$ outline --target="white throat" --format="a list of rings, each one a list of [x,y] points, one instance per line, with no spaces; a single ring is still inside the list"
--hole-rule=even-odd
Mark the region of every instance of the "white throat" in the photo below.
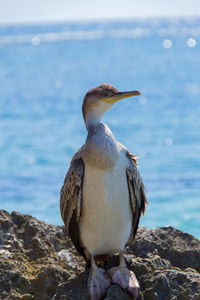
[[[99,104],[97,105],[87,113],[86,118],[86,127],[88,131],[89,127],[94,126],[100,123],[101,123],[101,121],[102,117],[107,110],[113,105],[106,102],[101,101],[101,102],[97,103]]]

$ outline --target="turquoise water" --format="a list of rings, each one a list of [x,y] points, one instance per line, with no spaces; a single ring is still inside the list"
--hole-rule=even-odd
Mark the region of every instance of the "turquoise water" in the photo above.
[[[74,23],[0,27],[0,200],[0,208],[10,211],[15,210],[32,215],[49,223],[62,224],[59,212],[59,192],[72,155],[84,142],[86,135],[81,113],[82,98],[87,90],[104,82],[112,84],[122,91],[136,89],[141,91],[142,96],[118,102],[103,118],[119,140],[129,148],[132,152],[140,157],[139,164],[146,188],[149,206],[140,223],[148,227],[173,225],[200,238],[200,71],[200,19],[196,19],[164,20],[147,20],[108,22]]]

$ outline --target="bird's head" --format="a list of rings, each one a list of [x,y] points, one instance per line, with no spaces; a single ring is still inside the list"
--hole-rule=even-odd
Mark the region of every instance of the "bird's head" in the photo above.
[[[129,97],[136,96],[140,95],[140,92],[136,91],[123,92],[119,92],[115,87],[109,84],[105,83],[95,88],[89,90],[86,94],[83,101],[82,110],[84,119],[86,126],[87,130],[90,125],[94,125],[100,122],[101,118],[106,111],[111,107],[118,101]]]

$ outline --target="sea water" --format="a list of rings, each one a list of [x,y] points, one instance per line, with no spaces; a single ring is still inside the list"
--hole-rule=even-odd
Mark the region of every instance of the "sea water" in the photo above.
[[[140,223],[148,227],[173,225],[200,238],[200,19],[150,19],[113,21],[85,22],[33,25],[0,26],[0,209],[30,214],[49,223],[62,224],[59,209],[59,193],[73,153],[84,143],[87,134],[85,129],[81,111],[82,100],[87,90],[105,82],[115,85],[120,91],[139,90],[142,95],[119,102],[104,116],[104,120],[112,130],[118,140],[125,145],[134,154],[140,157],[139,161],[140,169],[146,188],[149,205]]]

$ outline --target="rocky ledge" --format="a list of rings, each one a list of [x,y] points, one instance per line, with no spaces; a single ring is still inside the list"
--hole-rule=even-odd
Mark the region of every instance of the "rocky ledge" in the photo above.
[[[5,211],[0,211],[0,299],[22,299],[27,300],[32,299],[45,300],[50,299],[54,300],[61,299],[81,300],[88,299],[87,288],[87,283],[88,271],[85,271],[85,265],[83,259],[78,255],[66,233],[64,227],[49,225],[36,219],[29,215],[25,215],[15,212],[9,213]],[[128,267],[134,271],[140,283],[142,295],[141,299],[152,300],[156,299],[163,300],[173,299],[186,300],[192,299],[195,300],[200,299],[200,241],[190,235],[172,227],[166,227],[154,229],[148,229],[140,226],[134,243],[127,247],[126,252],[126,258]],[[131,299],[130,295],[124,291],[117,285],[113,285],[108,291],[105,300],[120,299]],[[108,263],[108,268],[117,264],[117,256],[113,256]]]

